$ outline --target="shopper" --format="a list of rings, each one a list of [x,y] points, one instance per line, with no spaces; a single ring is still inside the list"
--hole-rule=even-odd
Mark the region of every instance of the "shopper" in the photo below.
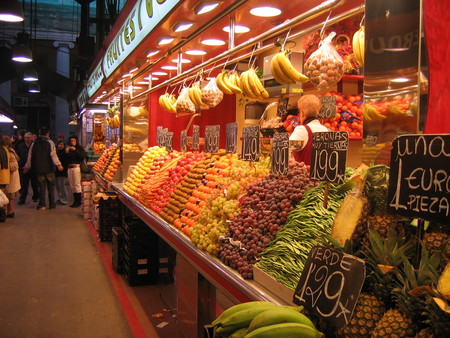
[[[68,158],[67,160],[68,155],[65,150],[65,143],[62,141],[57,141],[56,147],[57,155],[64,169],[61,171],[57,170],[55,171],[56,183],[56,189],[58,197],[57,204],[65,205],[68,203],[67,198],[66,187],[68,172],[67,165],[68,167]]]
[[[292,152],[294,159],[298,162],[303,162],[308,165],[311,163],[312,143],[312,133],[330,131],[326,127],[322,125],[318,119],[318,117],[321,107],[321,101],[314,95],[309,94],[307,95],[303,95],[298,101],[299,116],[301,125],[296,127],[290,137],[290,141],[298,141],[299,143],[295,150]]]
[[[34,169],[38,179],[39,185],[39,202],[35,210],[44,210],[46,205],[45,200],[45,193],[48,192],[49,208],[52,209],[56,207],[54,197],[55,175],[55,165],[60,172],[64,169],[57,155],[55,146],[53,142],[49,137],[49,130],[43,126],[40,131],[38,136],[31,146],[29,150],[27,162],[24,168],[24,173],[27,173],[32,167]]]
[[[68,147],[66,148],[66,152],[68,155],[68,180],[73,194],[74,202],[69,207],[75,208],[81,206],[81,195],[82,191],[81,184],[81,170],[80,165],[85,159],[85,153],[84,148],[78,143],[78,139],[75,135],[71,135],[68,140]]]
[[[5,189],[5,193],[9,200],[7,207],[6,216],[8,218],[15,218],[14,207],[14,199],[18,194],[20,187],[19,165],[18,163],[19,157],[16,153],[13,147],[12,141],[11,137],[4,135],[0,141],[1,145],[7,148],[9,152],[9,159],[10,179],[10,183],[6,185]]]
[[[24,143],[24,137],[26,133],[26,130],[20,130],[16,139],[13,140],[12,145],[17,154],[18,150],[18,148],[20,144]]]
[[[19,145],[17,151],[19,158],[19,171],[21,187],[19,200],[17,204],[21,205],[25,204],[28,193],[30,183],[31,181],[32,193],[33,191],[32,198],[33,202],[37,202],[39,198],[39,194],[37,178],[35,173],[32,168],[28,173],[24,173],[23,170],[27,161],[28,157],[28,153],[32,143],[32,133],[26,132],[24,136],[24,142]]]
[[[9,152],[7,148],[1,144],[0,145],[0,189],[4,194],[6,186],[10,183],[9,157]],[[5,222],[6,218],[6,209],[7,203],[2,207],[0,207],[0,222]],[[0,133],[0,141],[3,137],[3,134]]]

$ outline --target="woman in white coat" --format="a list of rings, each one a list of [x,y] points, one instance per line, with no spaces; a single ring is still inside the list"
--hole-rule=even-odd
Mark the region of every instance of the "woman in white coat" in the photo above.
[[[9,159],[10,179],[10,183],[6,185],[5,189],[5,193],[9,200],[9,204],[7,205],[7,209],[6,218],[15,218],[14,207],[14,198],[19,195],[19,191],[21,187],[20,183],[19,168],[19,163],[18,165],[19,158],[12,146],[12,141],[10,137],[5,135],[1,141],[2,145],[6,147],[9,151]]]

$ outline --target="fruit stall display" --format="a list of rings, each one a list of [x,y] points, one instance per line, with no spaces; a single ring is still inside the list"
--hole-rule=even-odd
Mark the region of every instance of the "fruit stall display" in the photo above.
[[[93,170],[107,181],[111,182],[115,174],[118,170],[121,164],[120,159],[120,153],[119,149],[116,144],[113,144],[103,152],[94,165]]]

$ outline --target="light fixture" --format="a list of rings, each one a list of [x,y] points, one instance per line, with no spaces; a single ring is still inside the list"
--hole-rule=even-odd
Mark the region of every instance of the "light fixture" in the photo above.
[[[249,28],[245,26],[239,25],[235,25],[235,33],[245,33],[250,31],[250,28]],[[230,31],[230,26],[225,26],[224,28],[223,26],[223,31],[228,32]]]
[[[159,50],[155,50],[153,49],[146,52],[146,57],[149,58],[159,53]]]
[[[1,5],[0,6],[0,21],[11,22],[20,22],[24,20],[23,9],[22,4],[21,4],[16,0],[3,0]]]
[[[29,67],[25,69],[24,74],[23,80],[28,82],[37,81],[38,79],[38,75],[34,67]]]
[[[0,113],[0,123],[13,123],[14,121],[5,115]]]
[[[187,30],[191,27],[193,26],[193,22],[185,21],[179,21],[175,23],[172,28],[174,32],[181,32]]]
[[[28,92],[29,91],[31,93],[40,93],[40,86],[39,84],[34,82],[30,84]]]
[[[175,39],[172,37],[163,37],[159,39],[157,43],[159,45],[165,45],[170,43]]]
[[[191,63],[191,60],[185,59],[181,59],[181,63]],[[180,61],[177,59],[173,59],[172,62],[177,63]]]
[[[411,80],[405,77],[397,77],[399,78],[395,78],[391,80],[391,82],[398,83],[404,83],[409,81]]]
[[[200,50],[189,50],[184,52],[186,53],[184,54],[191,55],[203,55],[207,54],[206,51]]]
[[[201,41],[202,44],[210,46],[217,46],[224,45],[225,43],[225,41],[217,39],[206,39]]]
[[[263,7],[256,7],[251,9],[250,12],[252,15],[262,17],[272,17],[281,14],[281,10],[277,8],[273,7],[265,6],[261,6]]]
[[[163,66],[160,68],[167,70],[177,70],[177,66],[167,65]]]
[[[31,62],[32,60],[32,53],[29,47],[28,46],[28,42],[29,36],[27,33],[23,32],[19,32],[16,39],[17,41],[12,50],[12,60],[18,62]]]
[[[213,10],[220,4],[221,4],[221,1],[204,0],[200,2],[194,7],[194,11],[196,15],[203,14],[209,12]]]
[[[18,127],[15,123],[12,127],[14,129],[18,129]]]
[[[160,71],[157,71],[152,73],[154,75],[163,76],[168,75],[168,73]]]

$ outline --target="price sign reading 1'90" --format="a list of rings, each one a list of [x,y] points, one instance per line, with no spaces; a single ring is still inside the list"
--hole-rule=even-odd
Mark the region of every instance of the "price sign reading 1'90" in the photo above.
[[[271,170],[273,174],[282,175],[286,175],[288,171],[289,151],[289,133],[278,133],[274,135],[272,147],[271,160]]]
[[[332,131],[330,132],[317,132],[313,134],[312,151],[310,177],[313,180],[330,182],[331,183],[343,183],[345,178],[346,160],[349,139],[347,131]]]
[[[182,130],[181,132],[180,141],[180,149],[182,152],[186,152],[187,150],[187,134],[186,130]]]
[[[219,148],[220,132],[220,125],[214,125],[212,126],[206,126],[205,129],[205,147],[204,151],[206,152],[213,153],[218,152]]]
[[[195,150],[199,150],[200,133],[199,129],[201,128],[197,125],[193,125],[193,133],[192,146],[191,148]]]
[[[260,144],[259,140],[260,126],[249,126],[243,128],[242,154],[242,160],[247,161],[252,161],[254,162],[259,161],[260,151]]]
[[[226,152],[229,153],[236,153],[237,149],[237,142],[238,124],[237,122],[233,122],[226,125]]]

